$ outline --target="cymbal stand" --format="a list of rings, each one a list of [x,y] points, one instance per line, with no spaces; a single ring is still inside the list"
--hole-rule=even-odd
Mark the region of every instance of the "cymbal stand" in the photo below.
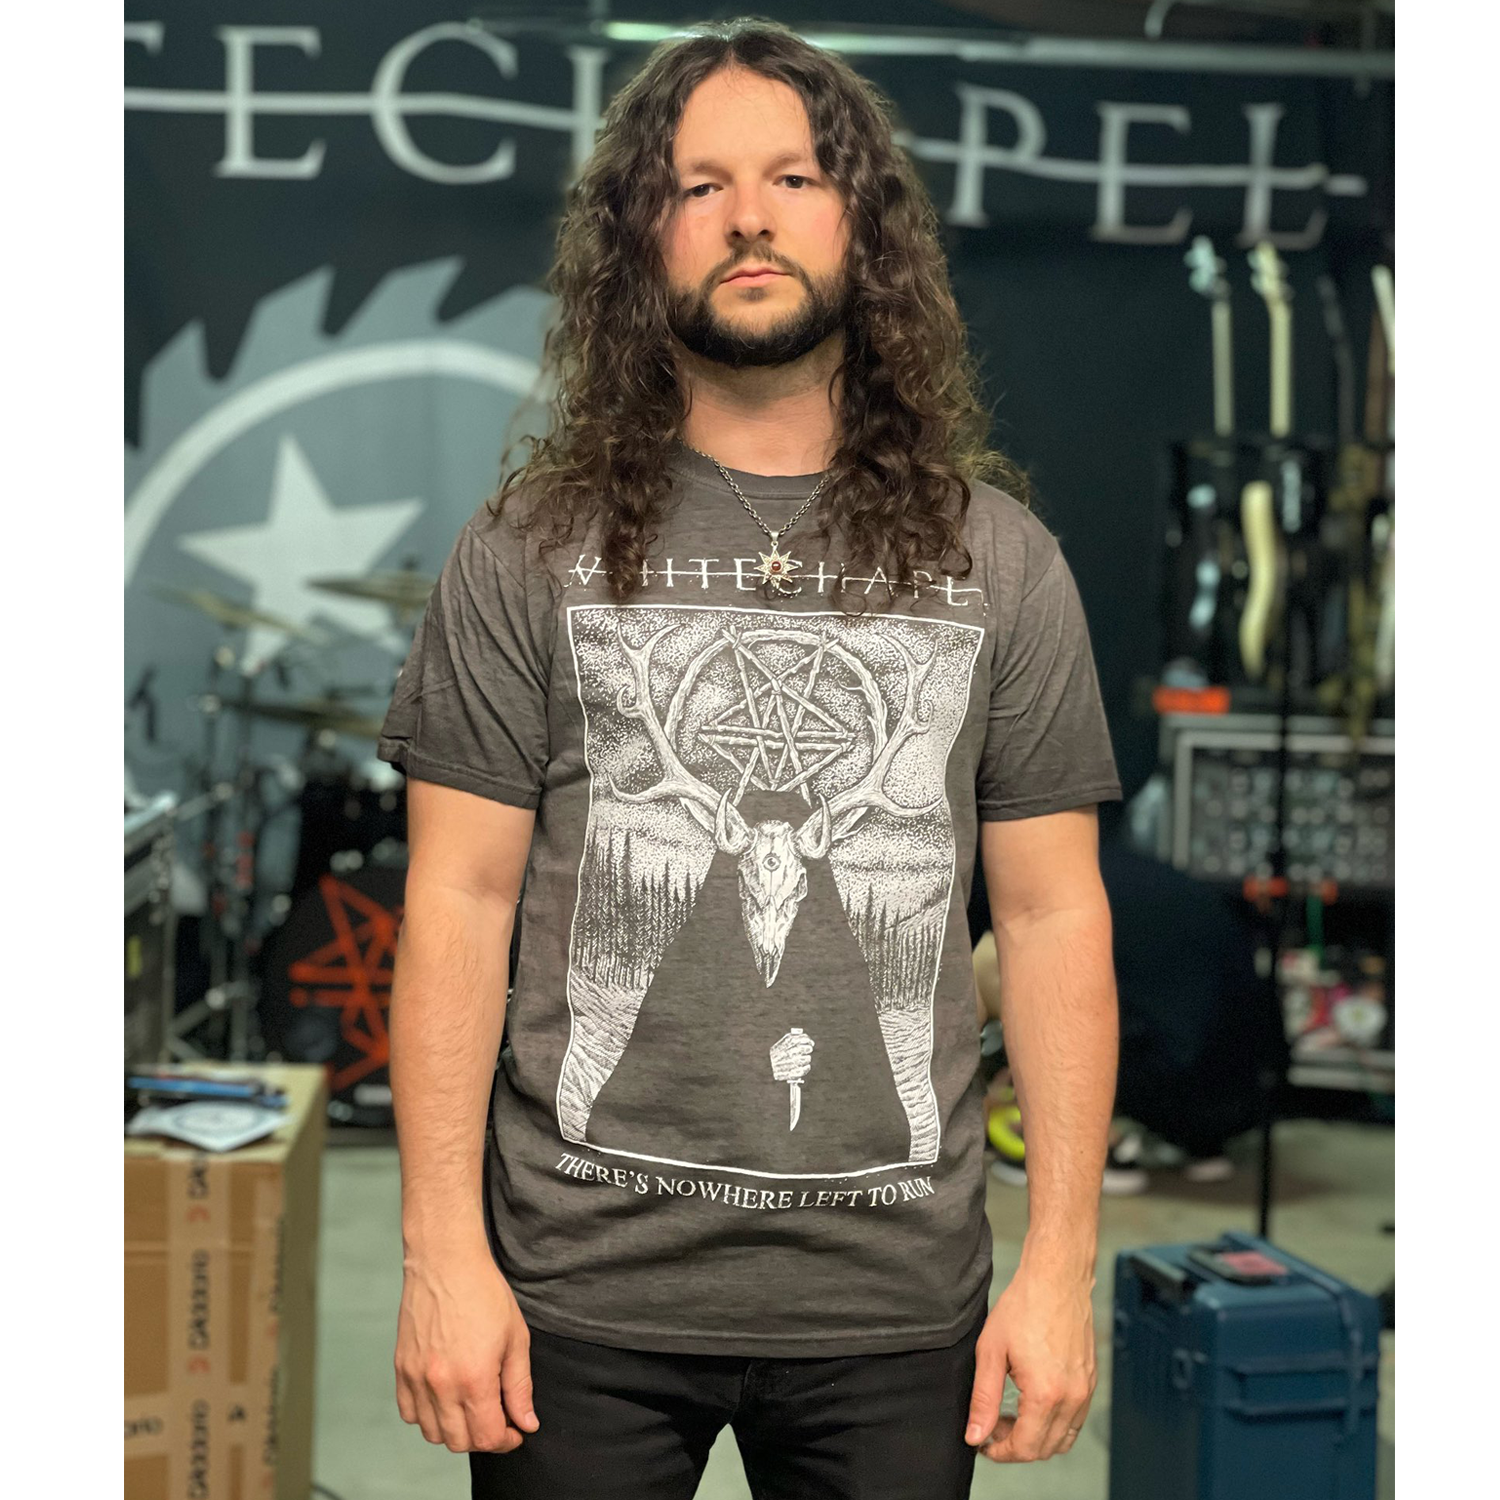
[[[209,1019],[223,1016],[227,1033],[220,1046],[208,1045],[231,1061],[243,1061],[250,1055],[250,1034],[256,994],[250,971],[248,942],[256,863],[258,773],[250,758],[250,716],[242,716],[233,750],[234,764],[229,778],[217,777],[221,740],[220,721],[225,705],[220,678],[230,670],[243,679],[242,697],[248,697],[260,667],[246,667],[228,644],[220,644],[211,657],[208,690],[198,702],[204,717],[204,757],[198,785],[206,823],[201,847],[207,896],[202,942],[210,980],[203,996],[175,1018],[168,1045],[175,1056],[191,1059],[207,1055],[190,1037]]]

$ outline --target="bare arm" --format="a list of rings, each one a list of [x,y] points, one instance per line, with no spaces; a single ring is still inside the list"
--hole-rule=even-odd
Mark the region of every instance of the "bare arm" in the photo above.
[[[995,1462],[1031,1461],[1069,1450],[1085,1419],[1096,1381],[1092,1307],[1100,1193],[1116,1079],[1118,1030],[1109,909],[1098,870],[1096,812],[1089,808],[982,825],[981,847],[999,963],[1001,1016],[1025,1134],[1029,1221],[1018,1271],[993,1308],[980,1342],[969,1439]],[[1007,1369],[1022,1392],[1017,1418],[998,1416]]]
[[[407,1258],[487,1250],[481,1195],[481,1163],[486,1104],[503,1031],[509,948],[535,814],[449,788],[413,780],[408,793],[410,857],[404,913],[391,1000],[391,1080],[401,1155],[404,1252]]]
[[[1037,818],[983,824],[981,845],[1000,972],[1000,1012],[1025,1132],[1029,1219],[1022,1260],[1055,1274],[1091,1278],[1097,1251],[1099,1191],[1107,1149],[1118,1058],[1118,1015],[1112,957],[1111,918],[1098,867],[1096,813],[1090,807]]]
[[[408,789],[410,863],[390,1011],[391,1079],[401,1164],[404,1285],[397,1340],[398,1403],[404,1420],[419,1424],[427,1438],[458,1451],[514,1448],[537,1423],[531,1408],[527,1329],[490,1252],[483,1214],[482,1165],[486,1107],[502,1035],[511,937],[535,814],[447,787],[412,780]]]

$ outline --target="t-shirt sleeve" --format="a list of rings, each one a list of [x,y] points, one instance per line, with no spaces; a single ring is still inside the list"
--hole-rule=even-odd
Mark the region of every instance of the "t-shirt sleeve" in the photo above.
[[[1056,551],[1019,606],[1016,622],[992,676],[987,732],[977,777],[977,807],[980,820],[998,821],[1035,816],[1120,798],[1121,793],[1083,608],[1072,574],[1060,551]]]
[[[523,552],[502,558],[471,521],[464,529],[446,563],[418,627],[383,724],[377,753],[410,777],[449,786],[522,808],[535,808],[539,803],[549,752],[547,705],[550,659],[545,610],[528,587]]]

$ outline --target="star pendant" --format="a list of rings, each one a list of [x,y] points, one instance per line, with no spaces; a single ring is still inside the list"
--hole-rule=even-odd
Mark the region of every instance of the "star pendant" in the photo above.
[[[771,553],[760,553],[760,575],[780,592],[791,594],[801,591],[792,583],[792,576],[799,565],[789,555],[781,553],[773,542]]]

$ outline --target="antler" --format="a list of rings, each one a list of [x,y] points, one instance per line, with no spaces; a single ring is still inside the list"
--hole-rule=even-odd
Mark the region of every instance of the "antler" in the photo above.
[[[749,840],[749,833],[728,791],[721,795],[689,771],[679,757],[669,736],[663,729],[651,704],[649,677],[651,656],[658,642],[679,627],[670,623],[654,633],[641,647],[631,647],[617,626],[616,636],[634,677],[633,702],[630,687],[622,687],[617,694],[617,712],[641,723],[665,773],[660,783],[635,794],[622,789],[611,775],[608,779],[613,793],[623,801],[638,803],[674,799],[707,831],[714,833],[718,845],[735,853]],[[668,721],[676,718],[675,708]]]
[[[907,680],[905,700],[895,727],[883,734],[884,711],[876,712],[872,704],[870,720],[875,737],[874,755],[865,776],[857,783],[839,792],[806,820],[798,837],[816,838],[815,823],[832,824],[830,842],[838,842],[850,836],[869,812],[878,809],[901,819],[927,815],[943,803],[942,794],[925,805],[907,808],[893,801],[884,790],[884,781],[897,754],[910,739],[927,733],[932,725],[917,718],[921,690],[936,658],[936,650],[924,661],[919,661],[897,638],[890,638],[904,659]],[[872,681],[865,696],[879,696]]]

